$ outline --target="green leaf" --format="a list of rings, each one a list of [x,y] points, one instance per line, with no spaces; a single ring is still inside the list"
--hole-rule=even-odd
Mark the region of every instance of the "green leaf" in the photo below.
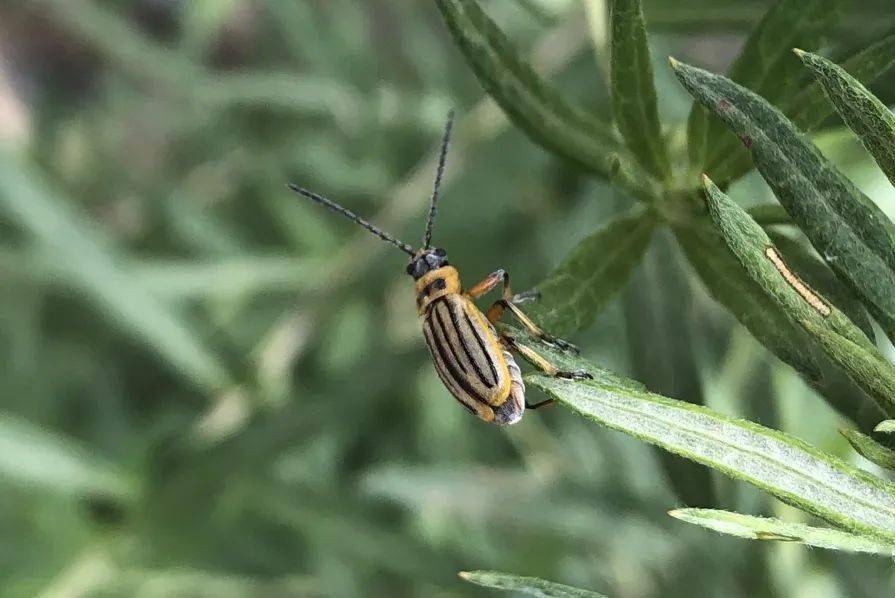
[[[610,59],[613,112],[616,123],[628,146],[644,168],[663,181],[670,176],[670,166],[660,125],[651,61],[640,0],[613,0],[611,4],[611,26]]]
[[[669,511],[672,517],[722,533],[748,539],[790,541],[820,548],[850,552],[880,554],[892,557],[895,550],[895,544],[883,541],[870,537],[848,533],[839,530],[809,526],[804,524],[785,522],[775,518],[766,518],[719,510],[692,508],[686,508]]]
[[[823,57],[796,49],[796,53],[806,66],[810,69],[845,122],[856,134],[890,180],[895,184],[895,115],[859,81],[853,77],[844,69]]]
[[[113,497],[124,498],[132,495],[135,490],[131,482],[119,469],[70,440],[44,430],[26,421],[8,415],[0,414],[0,477],[20,485],[66,494]]]
[[[800,84],[802,74],[797,61],[792,59],[791,48],[797,46],[814,49],[819,45],[822,35],[837,18],[841,0],[780,0],[770,9],[752,32],[728,71],[729,78],[767,98],[771,102],[790,96]],[[733,136],[727,134],[722,123],[695,103],[688,122],[688,145],[692,164],[708,169],[721,180],[727,180],[717,169],[718,162],[734,153],[742,153]]]
[[[437,4],[454,39],[482,85],[513,121],[535,141],[549,151],[575,163],[580,167],[607,178],[620,161],[624,170],[640,170],[624,150],[609,125],[568,101],[554,88],[541,78],[512,45],[505,35],[474,0],[437,0]],[[631,178],[641,180],[650,178],[644,174]]]
[[[691,229],[676,229],[676,238],[711,296],[725,307],[756,339],[781,360],[792,367],[838,411],[853,421],[863,430],[871,430],[881,415],[874,402],[829,359],[816,341],[797,323],[790,319],[750,276],[716,233]]]
[[[748,214],[759,224],[764,227],[775,225],[791,225],[793,222],[784,208],[778,204],[760,204],[747,209]]]
[[[795,126],[807,132],[814,131],[826,121],[835,112],[819,82],[809,79],[810,83],[798,92],[787,97],[782,97],[777,100],[777,104],[786,116],[791,119]],[[895,34],[882,39],[852,56],[843,62],[843,67],[857,78],[868,83],[875,81],[895,65]],[[737,151],[732,153],[712,172],[715,177],[724,172],[727,181],[736,180],[751,169],[752,165],[748,152]],[[717,178],[720,182],[726,179]]]
[[[869,314],[861,301],[830,269],[816,254],[810,247],[772,229],[766,233],[783,256],[785,262],[812,288],[816,289],[844,313],[872,342],[876,338]]]
[[[895,485],[848,464],[792,436],[751,422],[732,418],[704,407],[672,399],[643,390],[616,374],[602,369],[579,357],[558,352],[522,332],[512,331],[516,343],[525,345],[566,369],[583,369],[591,374],[591,380],[571,380],[538,374],[526,376],[527,383],[542,390],[550,397],[588,419],[620,431],[717,470],[733,478],[753,484],[785,502],[845,529],[895,541]]]
[[[889,419],[891,420],[885,420],[879,423],[874,429],[875,432],[886,433],[895,433],[895,420]]]
[[[824,332],[820,345],[827,347],[829,343],[835,343],[839,349],[827,353],[889,414],[895,414],[895,367],[883,367],[886,362],[863,332],[829,300],[810,288],[789,267],[764,230],[714,184],[708,177],[704,176],[707,205],[712,219],[728,247],[744,267],[749,275],[773,300],[789,318],[801,324],[810,333],[822,328]],[[848,351],[854,345],[859,351]]]
[[[591,591],[544,580],[539,578],[518,576],[495,571],[480,571],[459,572],[459,577],[464,580],[480,586],[501,590],[517,592],[522,594],[544,598],[601,598],[603,595]]]
[[[876,441],[870,436],[862,433],[856,430],[846,429],[842,429],[840,432],[857,452],[870,461],[881,467],[888,469],[895,469],[895,450],[882,445]]]
[[[71,288],[96,304],[99,311],[131,337],[150,348],[199,387],[210,393],[219,391],[232,383],[223,364],[200,340],[197,335],[173,310],[149,294],[141,284],[121,268],[111,249],[101,238],[101,233],[89,225],[83,216],[75,211],[73,202],[57,195],[44,183],[36,170],[10,153],[0,153],[0,209],[29,233],[54,264],[57,276],[68,283]]]
[[[620,218],[582,240],[570,253],[536,288],[541,294],[540,300],[532,304],[528,311],[546,329],[556,334],[565,335],[590,326],[596,315],[627,281],[635,267],[639,264],[652,236],[656,221],[648,211]]]
[[[721,118],[749,147],[755,164],[782,204],[832,269],[861,297],[887,332],[895,336],[895,227],[878,207],[830,164],[810,141],[779,112],[760,97],[726,78],[672,60],[672,66],[679,80],[692,95]]]

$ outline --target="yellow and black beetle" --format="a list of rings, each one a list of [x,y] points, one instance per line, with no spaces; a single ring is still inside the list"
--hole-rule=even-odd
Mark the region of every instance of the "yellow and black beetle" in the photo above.
[[[515,343],[509,335],[498,333],[493,324],[502,316],[505,309],[509,310],[532,335],[560,349],[578,351],[573,345],[546,334],[523,313],[516,304],[537,297],[536,293],[511,294],[508,273],[500,268],[465,292],[462,288],[457,270],[448,263],[445,250],[430,245],[440,186],[448,150],[453,118],[451,111],[445,128],[422,248],[418,250],[388,234],[331,200],[293,184],[289,188],[306,197],[324,205],[356,222],[377,236],[410,255],[407,273],[415,279],[417,311],[422,323],[424,335],[438,374],[445,386],[462,405],[482,420],[508,426],[521,420],[525,409],[534,409],[550,403],[552,398],[532,406],[525,403],[525,387],[520,370],[510,350],[518,351],[524,358],[551,376],[573,378],[590,378],[584,371],[562,371],[529,347]],[[484,315],[472,301],[501,284],[503,288],[502,298],[493,304]]]

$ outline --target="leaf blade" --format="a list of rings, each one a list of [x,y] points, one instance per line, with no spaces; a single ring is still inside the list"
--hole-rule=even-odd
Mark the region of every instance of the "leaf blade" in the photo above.
[[[781,0],[768,10],[750,34],[728,71],[728,78],[766,97],[771,101],[787,97],[798,83],[799,71],[798,62],[791,60],[790,51],[793,46],[816,48],[819,44],[823,33],[835,19],[840,4],[840,0]],[[688,123],[688,145],[692,145],[691,158],[694,165],[710,170],[720,180],[727,180],[717,168],[720,160],[734,153],[742,153],[733,136],[727,135],[721,122],[696,103],[691,111]]]
[[[895,367],[886,366],[887,362],[861,330],[831,302],[806,285],[785,263],[780,253],[760,226],[756,223],[706,176],[703,177],[710,217],[727,245],[749,274],[790,319],[799,323],[826,348],[835,345],[837,350],[828,350],[828,355],[837,363],[889,414],[895,414]],[[820,330],[824,331],[819,337],[813,333]]]
[[[895,450],[882,445],[871,437],[856,430],[848,429],[842,429],[840,432],[854,449],[858,453],[868,460],[881,467],[888,469],[895,469]]]
[[[637,387],[622,377],[597,367],[583,359],[558,353],[522,333],[514,332],[513,338],[569,368],[586,370],[593,376],[593,380],[575,381],[536,374],[525,377],[529,384],[542,390],[550,397],[584,417],[612,429],[620,431],[717,470],[731,477],[753,484],[789,504],[827,520],[841,528],[895,541],[895,485],[874,476],[787,434],[744,420],[735,419],[706,408],[651,393]]]
[[[474,584],[498,590],[518,592],[527,595],[543,598],[604,598],[602,594],[534,577],[519,576],[496,571],[477,570],[459,572],[459,578]]]
[[[541,294],[541,299],[530,308],[533,317],[547,329],[559,335],[563,335],[588,327],[596,314],[627,281],[631,273],[642,257],[651,238],[655,225],[655,220],[649,212],[639,212],[616,220],[582,240],[546,278],[535,287]]]
[[[623,170],[634,170],[643,175],[632,178],[643,180],[650,178],[646,173],[642,173],[619,142],[609,125],[564,99],[559,92],[540,77],[515,49],[507,37],[474,0],[437,0],[436,4],[455,41],[483,87],[515,123],[534,141],[549,151],[599,176],[609,178],[621,161]],[[647,190],[647,195],[654,195],[654,190]],[[642,187],[652,187],[648,181]]]
[[[863,430],[872,430],[883,413],[869,397],[829,359],[821,348],[800,325],[788,318],[751,277],[714,231],[708,232],[675,229],[676,238],[709,294],[722,305],[764,346],[779,359],[794,369],[836,410],[852,420]]]
[[[891,182],[895,183],[895,115],[859,81],[838,65],[818,55],[797,49],[793,51],[811,71],[817,80],[823,87],[827,96],[850,129],[856,134]]]
[[[891,556],[895,550],[895,544],[864,536],[852,534],[838,530],[785,522],[775,518],[767,518],[720,510],[692,508],[670,510],[669,515],[686,522],[698,525],[720,533],[748,539],[792,541],[815,547],[850,552],[878,554]]]
[[[662,134],[657,105],[657,99],[642,7],[640,0],[613,0],[610,9],[611,34],[610,39],[610,62],[611,88],[614,118],[619,129],[628,146],[643,167],[661,180],[667,179],[670,175],[670,165]]]
[[[788,212],[831,268],[862,298],[888,333],[895,334],[895,226],[878,207],[827,161],[815,146],[778,111],[759,96],[724,77],[672,60],[672,67],[681,83],[696,99],[722,119],[748,145],[756,166]]]
[[[808,85],[789,98],[780,98],[778,103],[783,113],[799,128],[807,132],[815,130],[823,124],[835,111],[822,87],[816,80],[812,80]],[[858,52],[843,62],[842,66],[860,80],[870,83],[878,79],[895,65],[895,35],[889,35]],[[726,173],[728,181],[737,180],[753,167],[748,153],[743,151],[731,154],[717,167],[717,173]]]
[[[104,246],[97,231],[62,198],[52,192],[37,171],[11,153],[0,153],[0,210],[4,211],[45,248],[56,264],[79,264],[78,268],[67,268],[56,273],[74,289],[98,306],[106,316],[125,332],[157,353],[175,370],[209,393],[217,392],[233,383],[223,363],[198,340],[194,332],[174,311],[151,295],[116,262],[110,249]]]
[[[71,440],[49,432],[27,421],[5,414],[0,414],[0,476],[21,485],[67,494],[127,498],[135,493],[133,482],[111,463],[91,454],[84,448]]]

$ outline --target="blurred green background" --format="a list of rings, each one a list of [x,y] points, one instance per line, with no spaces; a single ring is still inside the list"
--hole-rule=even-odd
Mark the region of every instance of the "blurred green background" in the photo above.
[[[517,291],[533,286],[585,235],[633,202],[549,155],[509,125],[478,84],[451,41],[433,3],[410,0],[8,0],[0,12],[0,596],[471,596],[488,594],[457,579],[460,569],[495,569],[552,579],[621,597],[732,596],[890,596],[891,561],[811,550],[784,543],[753,543],[712,534],[666,516],[674,506],[712,506],[797,520],[806,517],[750,487],[709,473],[668,481],[660,453],[622,434],[601,430],[560,409],[544,409],[508,430],[487,426],[458,407],[437,379],[420,334],[405,257],[340,218],[284,190],[290,180],[333,197],[410,243],[419,243],[444,116],[454,106],[459,114],[435,238],[470,285],[499,266],[511,272]],[[646,383],[653,390],[782,429],[863,466],[836,431],[842,420],[708,297],[669,239],[659,236],[627,288],[577,341],[588,358]],[[604,2],[592,0],[490,0],[482,3],[543,72],[575,99],[597,111],[607,110]],[[664,121],[685,120],[691,102],[664,65],[667,54],[721,72],[769,3],[739,0],[645,1]],[[816,140],[824,152],[888,212],[895,213],[894,191],[851,135],[835,121]],[[858,48],[895,26],[895,9],[889,0],[857,1],[830,44]],[[772,199],[754,174],[730,191],[744,205]],[[880,83],[893,98],[895,77]]]

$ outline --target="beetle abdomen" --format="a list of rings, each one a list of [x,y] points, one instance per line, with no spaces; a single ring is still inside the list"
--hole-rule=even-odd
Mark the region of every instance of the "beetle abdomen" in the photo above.
[[[525,386],[520,368],[511,353],[504,351],[504,356],[506,360],[511,380],[511,388],[509,396],[500,406],[494,409],[495,416],[494,423],[501,425],[511,425],[521,420],[525,410]]]
[[[513,381],[503,347],[493,329],[475,305],[467,298],[458,294],[450,294],[432,302],[423,317],[423,331],[438,373],[445,385],[458,400],[484,420],[491,421],[495,419],[493,407],[501,406],[507,399],[511,392]]]

